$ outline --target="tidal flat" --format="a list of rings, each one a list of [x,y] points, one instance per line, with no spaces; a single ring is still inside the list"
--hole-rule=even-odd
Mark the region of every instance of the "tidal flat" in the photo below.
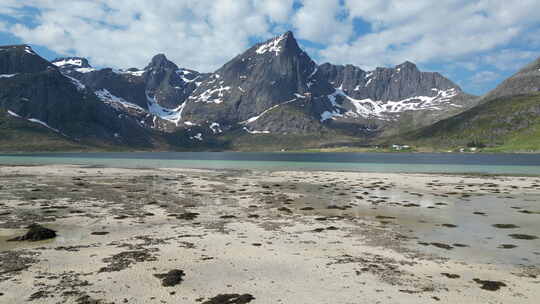
[[[429,174],[295,171],[184,169],[180,168],[130,169],[66,165],[0,166],[0,303],[368,303],[537,303],[540,291],[540,178],[531,176],[489,176]],[[24,235],[33,223],[56,231],[56,237],[40,241],[8,241]]]

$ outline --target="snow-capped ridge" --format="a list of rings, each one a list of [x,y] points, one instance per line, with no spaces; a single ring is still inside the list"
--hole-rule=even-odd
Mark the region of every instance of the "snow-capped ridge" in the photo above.
[[[91,66],[86,58],[78,57],[63,57],[55,59],[50,62],[55,66],[65,71],[69,70],[73,70],[82,73],[87,73],[92,72],[96,70]]]
[[[283,34],[270,39],[263,43],[256,45],[255,53],[261,55],[268,53],[272,53],[276,56],[278,56],[286,50],[284,49],[293,47],[301,51],[296,41],[292,32],[288,31]]]
[[[397,114],[406,111],[431,110],[439,110],[442,103],[452,107],[460,107],[462,106],[450,103],[451,99],[459,94],[458,90],[454,88],[443,90],[434,88],[431,90],[436,92],[436,96],[415,96],[396,101],[377,101],[370,99],[354,99],[347,94],[340,88],[336,88],[335,92],[327,97],[334,108],[334,112],[326,111],[321,114],[321,121],[345,116],[350,117],[377,118],[384,120],[390,120],[392,114]],[[337,96],[343,97],[354,106],[354,110],[346,110],[335,101]]]

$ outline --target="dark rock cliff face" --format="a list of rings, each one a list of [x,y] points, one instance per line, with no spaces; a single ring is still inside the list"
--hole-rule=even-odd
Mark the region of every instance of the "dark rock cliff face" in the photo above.
[[[54,66],[46,60],[39,56],[27,45],[14,45],[10,46],[0,46],[0,74],[7,75],[21,73],[30,73],[39,72],[47,69],[48,68],[54,68]]]
[[[167,108],[176,108],[182,104],[186,99],[197,87],[196,81],[201,77],[198,72],[185,69],[179,69],[177,65],[170,61],[163,54],[159,54],[153,57],[149,65],[144,69],[145,87],[150,96],[155,97],[155,101],[161,106]]]
[[[258,115],[272,107],[289,102],[309,94],[322,95],[322,93],[330,94],[332,91],[331,86],[325,83],[316,87],[310,87],[310,81],[318,67],[298,45],[291,32],[287,33],[254,46],[242,54],[236,57],[207,78],[193,93],[188,99],[183,115],[188,120],[200,123],[213,121],[228,124],[245,121]]]
[[[128,102],[135,104],[143,108],[147,108],[147,100],[145,96],[145,87],[144,78],[138,75],[136,71],[121,73],[116,72],[109,68],[99,70],[74,76],[74,77],[78,78],[81,82],[91,90],[96,91],[104,89],[108,90],[112,95],[121,97]]]
[[[117,97],[151,112],[152,109],[150,105],[154,103],[165,109],[174,109],[179,107],[196,88],[198,83],[206,76],[195,71],[181,68],[169,60],[162,54],[158,54],[152,58],[151,62],[142,70],[132,68],[125,70],[114,70],[110,68],[106,68],[97,70],[92,68],[86,60],[79,64],[66,64],[82,58],[74,57],[60,58],[54,61],[55,64],[62,63],[60,67],[62,72],[74,77],[81,81],[87,87],[94,91],[106,90],[113,96]]]
[[[356,99],[370,99],[378,101],[397,101],[416,96],[436,96],[439,90],[444,90],[455,89],[457,93],[462,90],[451,81],[436,72],[421,72],[412,62],[405,62],[393,68],[378,68],[373,71],[367,72],[357,67],[350,65],[342,66],[338,66],[327,63],[320,66],[319,70],[329,81],[336,88],[340,88],[350,96]]]
[[[366,133],[365,130],[371,130],[374,135],[389,135],[422,127],[463,111],[473,106],[477,101],[474,96],[463,93],[460,87],[438,73],[420,71],[412,62],[405,62],[392,68],[377,68],[372,71],[365,71],[358,67],[351,65],[340,66],[327,63],[320,66],[317,73],[320,77],[328,80],[336,90],[330,98],[334,107],[322,113],[321,120],[336,127],[340,126],[352,130],[357,133]]]
[[[145,130],[134,120],[106,105],[75,79],[65,76],[55,66],[43,64],[45,60],[34,54],[34,58],[28,58],[23,65],[24,69],[18,68],[19,73],[13,76],[0,78],[0,107],[8,110],[10,115],[33,122],[40,126],[46,127],[74,140],[81,140],[85,141],[100,140],[136,146],[150,146],[150,141]],[[15,57],[8,52],[20,52],[15,48],[7,52],[0,52],[0,61]],[[26,50],[26,46],[20,46]],[[35,67],[30,65],[36,63]]]

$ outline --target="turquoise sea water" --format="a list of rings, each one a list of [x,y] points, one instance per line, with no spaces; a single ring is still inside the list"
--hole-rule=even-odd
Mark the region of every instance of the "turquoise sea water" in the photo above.
[[[523,174],[532,175],[540,175],[540,155],[536,154],[459,154],[367,153],[246,153],[224,152],[158,152],[154,153],[146,152],[142,153],[51,153],[29,154],[0,154],[0,164],[11,165],[73,164],[94,166],[136,168],[190,168],[213,169],[247,169],[270,170],[310,170],[333,171],[384,172],[445,173]]]

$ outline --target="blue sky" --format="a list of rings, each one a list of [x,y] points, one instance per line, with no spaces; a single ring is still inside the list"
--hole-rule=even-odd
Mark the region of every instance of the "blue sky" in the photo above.
[[[540,57],[540,19],[536,16],[540,8],[540,0],[522,0],[514,2],[499,0],[421,0],[411,1],[389,0],[341,0],[337,1],[319,0],[203,0],[197,1],[87,0],[2,0],[0,4],[0,44],[28,43],[41,55],[48,59],[68,55],[87,56],[94,66],[120,68],[143,67],[155,53],[164,53],[180,66],[207,72],[212,71],[253,44],[289,30],[293,31],[304,49],[319,63],[353,64],[368,70],[380,66],[392,66],[407,60],[414,62],[423,70],[440,72],[456,82],[467,92],[480,95],[493,88],[524,65]]]

